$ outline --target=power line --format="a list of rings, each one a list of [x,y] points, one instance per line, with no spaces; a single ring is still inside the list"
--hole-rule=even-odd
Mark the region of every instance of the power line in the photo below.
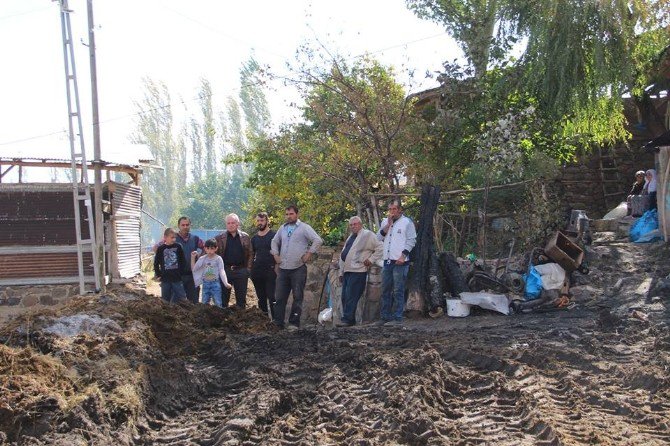
[[[67,130],[59,130],[61,131],[56,131],[49,133],[24,138],[6,142],[0,143],[0,146],[16,144],[18,143],[44,138],[55,135],[62,134],[67,134]]]
[[[284,61],[288,59],[286,56],[265,48],[250,44],[249,42],[245,41],[234,35],[223,32],[219,29],[205,23],[201,21],[162,4],[161,5],[162,7],[181,17],[193,22],[213,32],[236,42],[243,44],[248,47],[252,49],[257,49],[261,51],[283,59]]]
[[[216,28],[184,14],[165,5],[160,5],[164,8],[211,31],[229,39],[239,42],[251,48],[255,48],[278,57],[282,58],[285,63],[290,59],[285,56],[266,49],[261,47],[256,47],[237,37],[223,32]],[[345,58],[345,60],[352,60],[366,55],[383,53],[383,52],[447,35],[449,34],[445,32],[397,44],[377,50]],[[139,116],[146,113],[170,107],[174,104],[170,103],[158,106],[151,109],[142,110],[138,112],[122,115],[99,121],[99,124],[103,124],[129,118]],[[68,133],[64,130],[60,130],[40,135],[33,136],[11,141],[0,143],[0,146],[10,145],[47,137],[63,133]],[[47,7],[3,17],[0,17],[0,20],[50,9]],[[245,88],[262,84],[260,81],[241,85],[229,91],[237,91]],[[195,97],[187,100],[181,100],[181,103],[193,102],[200,99],[200,94]],[[210,97],[216,94],[211,92]],[[312,31],[316,34],[313,28]]]
[[[51,6],[46,6],[48,7],[44,7],[27,11],[17,13],[5,16],[0,17],[0,21],[13,18],[16,17],[30,14],[47,10],[47,9],[51,9]]]
[[[143,109],[137,112],[122,115],[99,121],[99,125],[121,120],[131,118],[155,111],[171,107],[175,104],[169,102],[168,104],[164,104],[148,109]],[[0,146],[16,144],[19,143],[44,138],[62,133],[66,134],[67,130],[62,130],[53,132],[24,138],[0,143]],[[232,92],[237,91],[254,86],[261,85],[261,81],[243,84],[238,87],[228,90]],[[192,102],[201,99],[201,95],[199,93],[196,97],[185,100],[178,101],[184,104]],[[213,96],[217,93],[210,93],[209,97]]]

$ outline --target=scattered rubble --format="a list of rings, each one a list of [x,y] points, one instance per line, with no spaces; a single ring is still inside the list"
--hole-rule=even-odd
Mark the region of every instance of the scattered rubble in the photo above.
[[[670,249],[664,244],[638,245],[619,243],[593,247],[608,254],[589,261],[591,273],[572,289],[575,309],[507,316],[481,310],[466,318],[408,319],[403,330],[366,325],[340,329],[311,325],[295,332],[276,331],[263,313],[183,304],[171,306],[138,292],[117,289],[104,298],[76,298],[70,303],[25,315],[0,329],[0,444],[174,444],[300,444],[415,445],[446,444],[630,444],[663,445],[670,443],[670,301],[661,292],[670,269],[667,259]]]

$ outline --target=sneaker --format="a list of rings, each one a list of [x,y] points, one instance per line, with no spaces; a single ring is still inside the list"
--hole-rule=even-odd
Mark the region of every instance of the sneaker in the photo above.
[[[290,324],[286,327],[287,331],[294,332],[292,331],[296,331],[300,328],[298,326],[291,324]]]
[[[374,325],[377,326],[383,326],[389,321],[382,319],[375,321]]]
[[[393,320],[385,323],[384,326],[391,327],[402,327],[403,323],[401,320]]]
[[[335,326],[339,328],[347,327],[351,327],[355,324],[344,321],[342,321],[335,324]]]

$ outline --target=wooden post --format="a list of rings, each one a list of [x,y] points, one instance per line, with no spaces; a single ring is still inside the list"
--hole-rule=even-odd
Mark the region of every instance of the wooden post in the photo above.
[[[440,190],[439,186],[434,186],[426,185],[422,188],[421,201],[421,207],[418,228],[416,245],[414,251],[414,258],[410,259],[413,263],[413,270],[408,285],[409,294],[406,306],[406,311],[418,311],[423,313],[427,303],[432,304],[429,300],[430,295],[427,291],[429,286],[430,258],[433,254],[434,242],[434,237],[433,225],[434,217],[440,198]]]

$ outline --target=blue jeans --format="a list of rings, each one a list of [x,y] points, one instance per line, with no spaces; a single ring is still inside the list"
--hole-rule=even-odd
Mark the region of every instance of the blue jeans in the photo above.
[[[206,305],[210,303],[210,299],[213,299],[215,305],[220,307],[222,306],[221,289],[221,284],[219,280],[212,281],[203,281],[202,288],[202,303]]]
[[[342,321],[349,324],[355,324],[355,314],[359,300],[363,293],[364,292],[367,279],[367,272],[346,272],[343,274],[342,289],[342,300],[343,310]]]
[[[387,321],[397,320],[401,321],[403,316],[405,301],[404,295],[406,278],[409,270],[409,263],[398,265],[384,261],[382,273],[381,315],[381,319]]]
[[[182,281],[176,282],[160,282],[161,292],[161,296],[164,301],[171,303],[175,303],[180,300],[186,299],[186,293]]]

